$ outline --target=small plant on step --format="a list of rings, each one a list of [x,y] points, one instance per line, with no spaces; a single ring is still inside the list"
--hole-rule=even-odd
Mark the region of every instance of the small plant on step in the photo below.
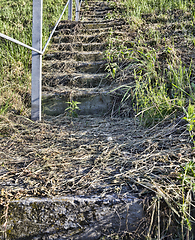
[[[81,102],[73,101],[73,100],[70,102],[66,102],[69,106],[65,109],[65,113],[66,111],[68,113],[70,117],[78,117],[78,112],[77,114],[76,110],[80,110],[80,107],[79,109],[78,104],[81,104]]]
[[[194,147],[192,148],[195,148],[194,132],[195,128],[195,107],[190,101],[188,107],[187,112],[185,108],[183,108],[184,112],[186,116],[183,119],[187,121],[188,122],[187,127],[188,130],[191,138],[193,142]]]

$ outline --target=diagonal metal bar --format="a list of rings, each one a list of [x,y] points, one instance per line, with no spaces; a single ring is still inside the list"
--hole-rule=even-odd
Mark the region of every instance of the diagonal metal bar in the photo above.
[[[36,49],[27,45],[28,44],[25,44],[19,41],[4,34],[0,33],[0,37],[4,38],[5,39],[13,42],[24,47],[36,52],[42,55],[43,53],[43,52]]]
[[[70,0],[68,0],[62,12],[62,13],[59,18],[57,22],[50,35],[44,47],[42,53],[43,51],[43,55],[45,51],[54,33],[59,23],[60,22],[63,15],[65,11],[67,6],[68,6]]]

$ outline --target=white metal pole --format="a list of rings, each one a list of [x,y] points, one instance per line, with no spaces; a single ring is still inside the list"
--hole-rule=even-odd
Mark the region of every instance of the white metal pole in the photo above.
[[[31,119],[34,121],[41,120],[41,95],[42,75],[42,55],[38,53],[33,51],[32,54],[32,67],[31,96]],[[32,39],[32,47],[40,51],[42,50],[42,14],[43,0],[33,0],[33,18]]]
[[[76,0],[76,14],[75,21],[79,21],[79,13],[80,9],[79,0]]]
[[[72,22],[72,0],[69,1],[68,10],[68,20],[71,20]]]

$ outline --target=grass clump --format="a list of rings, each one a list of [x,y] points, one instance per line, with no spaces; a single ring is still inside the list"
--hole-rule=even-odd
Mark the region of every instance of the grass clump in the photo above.
[[[0,114],[5,114],[9,110],[11,110],[18,114],[25,113],[27,114],[30,103],[31,75],[31,51],[23,47],[16,44],[0,38],[0,69],[1,73],[0,78]],[[0,32],[18,40],[30,46],[32,45],[32,1],[25,1],[21,0],[13,1],[8,1],[2,0],[0,8]],[[43,46],[44,46],[50,33],[52,26],[54,26],[62,11],[66,2],[59,0],[48,0],[43,3]],[[63,15],[65,19],[67,14]]]

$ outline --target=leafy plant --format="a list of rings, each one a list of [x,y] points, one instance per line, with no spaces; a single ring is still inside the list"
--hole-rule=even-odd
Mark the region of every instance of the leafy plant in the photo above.
[[[78,104],[81,104],[81,102],[73,101],[73,100],[70,102],[65,102],[70,105],[65,109],[66,113],[67,111],[70,117],[78,117],[78,115],[76,111],[81,109],[78,107]]]
[[[185,108],[183,108],[184,112],[186,115],[186,116],[182,118],[188,122],[187,127],[188,130],[191,138],[193,142],[195,148],[194,132],[195,128],[195,107],[190,101],[188,107],[187,112]]]

